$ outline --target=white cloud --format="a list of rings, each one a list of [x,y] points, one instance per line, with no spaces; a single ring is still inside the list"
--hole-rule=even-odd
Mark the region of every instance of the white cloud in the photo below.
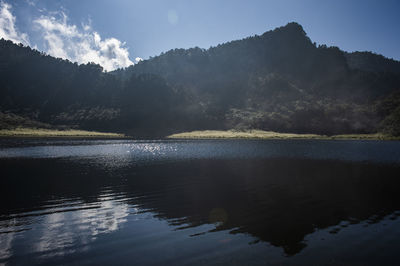
[[[99,34],[92,29],[90,25],[82,25],[81,29],[74,25],[68,23],[68,19],[65,13],[61,12],[58,16],[47,16],[43,15],[39,18],[34,20],[34,24],[37,26],[38,30],[42,32],[44,40],[46,41],[47,51],[50,55],[61,58],[80,63],[84,63],[93,62],[101,65],[105,70],[109,71],[130,66],[134,64],[129,58],[129,52],[124,43],[115,38],[107,38],[103,40]]]
[[[129,53],[128,49],[123,42],[115,38],[110,38],[102,39],[100,35],[92,29],[90,21],[86,24],[83,24],[79,27],[73,24],[69,24],[67,15],[63,12],[48,12],[46,9],[38,11],[45,14],[34,20],[33,23],[41,34],[45,42],[45,52],[53,56],[69,60],[80,64],[84,63],[93,62],[101,65],[105,70],[110,71],[120,68],[127,67],[134,64],[129,58]],[[25,45],[30,45],[27,33],[20,33],[15,25],[16,18],[11,12],[11,5],[5,2],[0,0],[0,37],[18,43],[22,43]],[[35,2],[31,0],[26,0],[29,4],[34,6]],[[134,62],[139,62],[142,58],[136,58]]]
[[[27,34],[23,33],[20,33],[16,27],[15,24],[16,19],[11,12],[11,5],[2,1],[0,3],[0,38],[3,38],[7,40],[10,40],[16,43],[21,43],[25,45],[29,45],[29,40]]]
[[[26,0],[26,3],[31,6],[36,6],[36,4],[34,0]]]

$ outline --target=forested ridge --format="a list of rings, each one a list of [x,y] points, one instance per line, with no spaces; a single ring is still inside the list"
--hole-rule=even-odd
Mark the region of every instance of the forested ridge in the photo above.
[[[206,129],[261,129],[281,132],[331,134],[384,132],[396,136],[400,135],[400,62],[369,52],[345,52],[336,47],[318,46],[309,39],[301,26],[295,22],[262,34],[204,49],[198,48],[171,50],[127,68],[105,73],[100,65],[92,64],[80,65],[61,59],[57,59],[27,47],[4,40],[0,40],[0,125],[4,128],[35,121],[41,125],[121,132],[140,137],[154,137],[182,131]]]

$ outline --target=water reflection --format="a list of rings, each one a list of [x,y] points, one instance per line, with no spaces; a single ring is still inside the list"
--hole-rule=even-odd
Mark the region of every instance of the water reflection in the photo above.
[[[233,233],[248,233],[261,240],[283,248],[287,255],[296,254],[305,247],[304,237],[318,229],[326,228],[344,221],[355,223],[366,219],[377,222],[386,215],[400,209],[399,180],[399,168],[392,166],[375,165],[364,163],[291,159],[271,159],[269,160],[249,160],[201,161],[154,166],[150,169],[136,169],[137,175],[146,178],[127,181],[127,186],[147,196],[131,202],[153,210],[163,219],[173,220],[174,225],[197,226],[205,223],[218,222],[217,230],[229,230]]]
[[[18,214],[10,215],[11,220],[4,216],[0,222],[0,236],[1,248],[0,259],[11,258],[14,244],[23,252],[32,252],[37,254],[41,257],[54,256],[60,256],[75,252],[76,250],[83,251],[101,234],[110,233],[119,229],[123,226],[129,213],[127,204],[123,204],[113,200],[98,199],[100,201],[94,204],[86,203],[60,204],[56,207],[37,211],[25,212]],[[30,244],[26,246],[21,246],[17,241],[26,241]]]
[[[19,262],[30,257],[48,258],[73,256],[102,248],[125,250],[129,248],[130,252],[124,254],[124,258],[137,257],[144,251],[150,257],[156,255],[155,250],[170,247],[172,242],[185,243],[192,240],[198,243],[184,254],[207,247],[204,241],[212,239],[219,233],[230,233],[231,237],[225,235],[218,240],[219,244],[244,251],[243,242],[253,250],[258,250],[259,246],[268,247],[273,246],[281,249],[286,256],[305,254],[315,257],[307,248],[322,245],[319,239],[314,238],[324,229],[328,235],[341,235],[343,230],[350,232],[356,237],[371,232],[361,229],[372,225],[394,220],[400,215],[400,196],[398,192],[400,167],[394,162],[397,158],[385,162],[321,159],[298,157],[274,157],[253,156],[249,158],[241,158],[244,146],[230,147],[237,153],[224,157],[176,159],[176,150],[183,149],[176,146],[165,148],[157,144],[126,145],[119,142],[117,156],[78,156],[55,158],[10,158],[0,160],[2,173],[0,216],[0,262],[10,261]],[[340,250],[340,244],[357,254],[357,246],[360,240],[350,238],[336,246],[328,246],[332,252]],[[391,234],[398,235],[398,226],[394,226],[380,235],[371,235],[371,239],[385,239]],[[123,155],[127,150],[137,154],[156,154],[148,160]],[[391,244],[384,247],[386,252],[396,257],[396,240],[392,240]],[[176,256],[174,252],[163,255],[169,258]],[[288,144],[287,151],[291,151],[292,144]],[[166,159],[156,157],[163,153]],[[378,245],[379,240],[368,245]],[[95,146],[98,151],[104,148]],[[257,150],[256,146],[247,149]]]
[[[40,222],[40,226],[36,226],[30,230],[35,230],[35,237],[39,238],[33,248],[35,252],[47,254],[51,251],[51,256],[60,255],[64,255],[66,251],[70,253],[75,252],[74,247],[81,249],[96,239],[97,235],[104,233],[109,233],[114,231],[121,227],[126,220],[128,213],[128,207],[124,204],[117,204],[112,201],[100,202],[95,208],[81,208],[77,210],[65,212],[53,213],[46,215],[44,219]]]

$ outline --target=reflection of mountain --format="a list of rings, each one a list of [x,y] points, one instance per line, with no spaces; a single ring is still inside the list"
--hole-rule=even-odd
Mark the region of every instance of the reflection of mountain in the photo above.
[[[25,213],[32,210],[47,208],[48,201],[58,199],[62,201],[74,198],[90,202],[97,202],[106,187],[112,196],[119,195],[128,205],[151,211],[176,226],[195,226],[213,222],[218,224],[215,230],[229,230],[233,233],[248,233],[261,240],[283,248],[287,255],[296,254],[305,246],[304,237],[318,229],[336,225],[344,220],[356,223],[374,217],[375,221],[388,214],[400,209],[399,178],[400,169],[396,166],[348,162],[280,158],[265,160],[199,160],[137,167],[126,165],[112,171],[108,171],[86,161],[82,163],[69,160],[2,160],[3,180],[1,202],[8,202],[0,210],[3,220],[11,213]]]
[[[355,222],[367,219],[373,215],[382,216],[400,208],[400,196],[397,191],[399,169],[383,166],[358,163],[288,159],[273,159],[275,160],[243,161],[205,161],[156,167],[139,171],[137,175],[145,177],[140,184],[132,182],[132,187],[140,188],[141,193],[152,195],[152,191],[157,191],[156,199],[142,201],[141,205],[156,211],[160,217],[177,220],[182,218],[182,224],[198,225],[209,222],[215,209],[220,210],[220,219],[225,221],[215,230],[231,229],[235,232],[249,233],[254,236],[273,245],[283,247],[286,254],[294,254],[300,251],[304,246],[303,240],[306,235],[311,233],[316,229],[335,225],[344,220]]]

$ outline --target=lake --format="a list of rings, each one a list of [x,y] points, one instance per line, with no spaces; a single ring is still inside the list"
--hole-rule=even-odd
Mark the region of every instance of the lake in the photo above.
[[[220,264],[239,265],[398,265],[400,260],[400,141],[252,140],[170,140],[148,141],[122,140],[14,139],[2,139],[0,143],[1,194],[0,213],[0,264],[19,265],[45,264],[142,265],[216,265]]]

